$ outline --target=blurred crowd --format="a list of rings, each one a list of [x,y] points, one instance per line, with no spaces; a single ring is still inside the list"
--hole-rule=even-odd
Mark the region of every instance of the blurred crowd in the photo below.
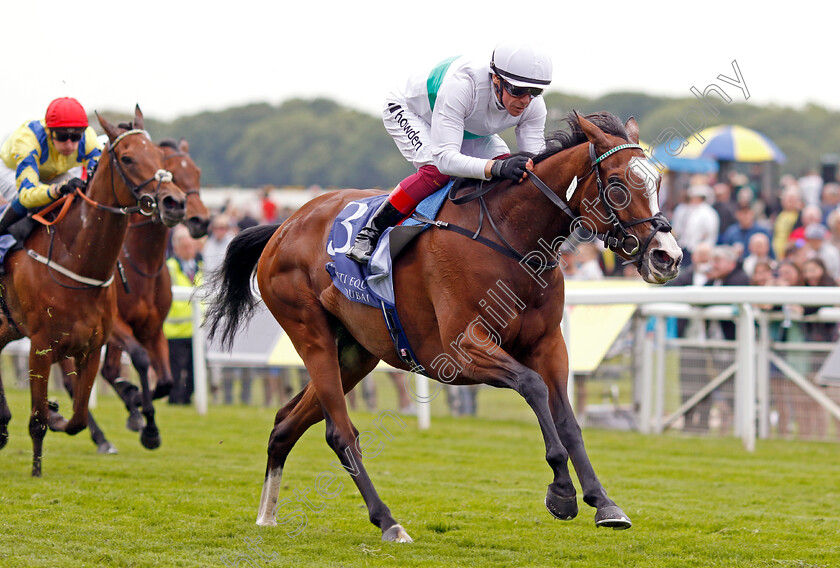
[[[737,269],[747,275],[747,283],[757,285],[838,285],[840,277],[840,183],[832,181],[827,183],[813,170],[798,178],[783,176],[773,198],[762,197],[758,184],[743,174],[734,172],[719,181],[715,174],[691,177],[683,198],[670,210],[664,211],[672,223],[674,234],[684,254],[679,283],[701,285],[716,280],[712,257],[734,257]],[[625,266],[598,242],[577,244],[575,254],[568,254],[563,268],[567,279],[594,280],[615,276],[637,277],[632,266]]]

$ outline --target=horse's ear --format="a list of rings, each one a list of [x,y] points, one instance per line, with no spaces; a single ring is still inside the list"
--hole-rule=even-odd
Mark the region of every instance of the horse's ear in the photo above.
[[[189,153],[189,145],[188,141],[184,138],[180,138],[178,146],[179,151],[186,154]]]
[[[582,116],[577,115],[577,118],[582,129],[588,140],[594,144],[599,148],[605,149],[609,146],[609,142],[603,131],[594,124]]]
[[[134,124],[136,129],[143,130],[144,128],[144,120],[142,112],[138,104],[135,107],[135,117]]]
[[[117,127],[113,125],[95,111],[95,114],[99,122],[110,141],[113,143],[120,133]]]
[[[631,116],[625,123],[625,129],[631,142],[639,145],[639,127],[637,122],[634,117]]]

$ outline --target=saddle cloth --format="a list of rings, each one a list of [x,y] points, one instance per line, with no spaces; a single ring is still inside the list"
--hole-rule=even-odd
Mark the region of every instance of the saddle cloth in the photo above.
[[[363,266],[347,258],[345,254],[351,247],[359,230],[365,226],[388,195],[381,195],[349,203],[336,218],[330,232],[326,249],[332,260],[325,266],[335,285],[349,300],[380,308],[382,302],[390,306],[395,305],[392,271],[394,259],[416,236],[431,225],[409,217],[397,226],[386,229],[380,238],[369,265]],[[448,193],[451,183],[422,201],[414,212],[434,221]]]
[[[363,266],[347,258],[345,254],[351,247],[359,230],[366,225],[369,219],[387,197],[383,195],[349,203],[336,218],[329,235],[327,251],[333,260],[325,266],[335,285],[350,300],[381,309],[388,331],[398,356],[412,371],[429,376],[418,362],[397,313],[393,283],[393,261],[410,241],[429,226],[428,222],[419,222],[411,217],[395,227],[388,228],[381,236],[368,265]],[[446,198],[449,189],[448,185],[419,204],[414,213],[433,221]]]

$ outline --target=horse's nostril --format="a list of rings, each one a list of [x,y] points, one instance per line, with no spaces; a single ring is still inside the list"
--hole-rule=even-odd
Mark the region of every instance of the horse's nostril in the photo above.
[[[670,256],[664,249],[656,249],[650,253],[653,265],[659,269],[669,270],[675,266],[675,259]]]
[[[166,196],[163,200],[163,206],[165,210],[174,211],[183,211],[185,208],[185,204],[183,200],[179,200],[174,198],[170,196]]]

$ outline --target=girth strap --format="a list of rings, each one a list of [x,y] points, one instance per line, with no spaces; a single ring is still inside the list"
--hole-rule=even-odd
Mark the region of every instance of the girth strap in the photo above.
[[[98,280],[81,276],[57,264],[46,257],[30,249],[26,249],[28,255],[35,260],[60,273],[78,282],[94,287],[108,287],[114,281],[114,276],[113,273],[107,281]]]

